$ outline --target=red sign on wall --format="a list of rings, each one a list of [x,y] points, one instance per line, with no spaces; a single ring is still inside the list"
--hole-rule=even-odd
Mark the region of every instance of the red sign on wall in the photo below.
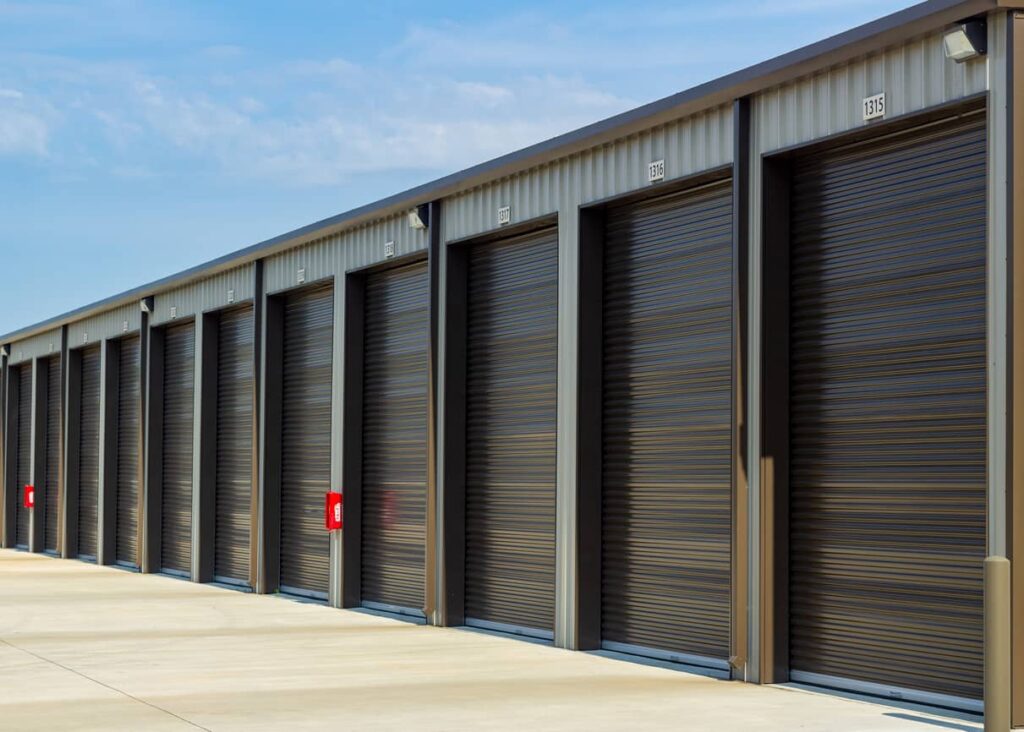
[[[28,509],[34,508],[34,486],[30,485],[25,485],[23,491],[23,506]]]
[[[325,512],[325,526],[327,530],[339,530],[343,528],[343,494],[335,492],[328,492],[326,495]]]

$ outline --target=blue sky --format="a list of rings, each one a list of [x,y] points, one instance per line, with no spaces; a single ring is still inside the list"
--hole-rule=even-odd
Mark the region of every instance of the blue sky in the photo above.
[[[379,2],[112,0],[76,3],[0,1],[0,333],[6,333],[303,225],[681,90],[913,4],[896,0],[632,0],[604,0]]]

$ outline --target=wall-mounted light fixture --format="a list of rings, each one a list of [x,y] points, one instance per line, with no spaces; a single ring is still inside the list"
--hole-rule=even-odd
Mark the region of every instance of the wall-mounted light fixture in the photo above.
[[[408,219],[410,228],[422,230],[426,229],[430,226],[429,215],[429,204],[422,204],[408,213]]]
[[[959,24],[947,30],[944,36],[944,47],[946,57],[959,63],[986,54],[987,50],[987,28],[984,20],[971,20]]]

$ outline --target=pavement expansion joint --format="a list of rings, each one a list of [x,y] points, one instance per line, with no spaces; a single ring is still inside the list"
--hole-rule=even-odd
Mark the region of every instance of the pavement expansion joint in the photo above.
[[[40,661],[54,666],[127,698],[175,718],[191,726],[206,732],[212,732],[212,730],[202,726],[167,709],[135,696],[123,690],[106,683],[68,666],[17,645],[4,638],[0,638],[1,643],[17,651],[30,656]]]

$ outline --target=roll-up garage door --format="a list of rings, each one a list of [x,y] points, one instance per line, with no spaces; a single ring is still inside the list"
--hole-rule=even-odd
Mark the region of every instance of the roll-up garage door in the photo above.
[[[139,465],[140,358],[140,337],[129,337],[121,340],[119,344],[117,430],[117,483],[115,556],[118,563],[137,566],[138,509],[139,505]]]
[[[46,463],[44,501],[45,505],[44,518],[44,550],[51,552],[57,552],[58,529],[61,439],[60,441],[61,421],[61,363],[59,355],[46,359],[47,379],[45,442],[45,457]]]
[[[83,558],[95,559],[97,554],[99,469],[100,389],[101,360],[99,346],[84,349],[81,354],[81,383],[79,453],[78,508],[77,528],[78,532],[78,555]]]
[[[474,247],[470,252],[467,332],[466,539],[465,612],[468,620],[536,630],[549,635],[554,622],[557,328],[557,231],[550,231]]]
[[[285,298],[284,331],[282,479],[280,582],[283,590],[326,598],[329,587],[329,537],[323,522],[324,494],[330,490],[333,319],[333,291],[329,285],[292,293]]]
[[[215,577],[219,580],[249,584],[252,471],[254,325],[251,305],[222,313],[219,320],[217,388],[217,455],[215,509]]]
[[[24,487],[32,483],[31,469],[32,399],[32,388],[33,382],[31,361],[18,366],[18,405],[17,445],[16,528],[16,546],[27,548],[29,544],[30,522],[30,510],[23,507],[22,494]]]
[[[193,322],[167,327],[165,334],[163,429],[161,571],[190,576],[191,570],[193,474],[194,386],[195,339]]]
[[[423,263],[367,276],[365,293],[362,500],[362,566],[361,593],[363,602],[421,610],[423,606],[427,460],[427,374],[429,315],[427,264]]]
[[[605,647],[727,667],[730,650],[731,585],[732,247],[732,191],[730,183],[721,184],[608,210],[604,262],[602,581],[602,636]]]
[[[837,685],[856,683],[977,700],[982,696],[982,567],[986,544],[986,127],[984,112],[796,162],[792,189],[790,407],[790,663],[794,679]]]

